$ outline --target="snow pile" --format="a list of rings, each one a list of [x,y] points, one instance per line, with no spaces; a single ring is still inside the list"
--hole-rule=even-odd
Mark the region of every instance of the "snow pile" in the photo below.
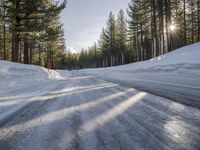
[[[72,75],[67,71],[63,72],[58,70],[57,71],[53,70],[49,70],[45,68],[39,66],[31,65],[27,65],[16,63],[5,61],[0,61],[0,102],[3,97],[10,96],[14,96],[24,94],[36,95],[40,93],[48,92],[48,90],[54,87],[59,83],[56,81],[61,80],[67,79]]]
[[[58,80],[63,79],[59,73],[53,70],[49,71],[46,69],[38,66],[32,65],[27,65],[5,61],[0,61],[0,102],[3,97],[20,95],[24,93],[30,95],[40,94],[37,92],[42,92],[48,89],[47,87],[48,82],[53,82],[53,80]],[[53,86],[55,85],[51,85],[51,87]],[[43,91],[41,90],[44,89]]]
[[[9,84],[15,82],[15,83],[22,82],[20,83],[34,82],[43,81],[52,79],[57,80],[64,79],[60,73],[56,71],[47,69],[39,66],[31,65],[27,65],[21,64],[5,61],[0,61],[0,86],[1,88],[3,84],[8,86]]]
[[[32,66],[20,64],[4,61],[0,61],[0,75],[1,85],[3,82],[7,84],[10,82],[15,81],[21,81],[21,82],[29,80],[37,80],[37,81],[46,79],[48,76],[47,72],[43,71],[42,68],[41,68],[37,66]]]
[[[45,68],[33,65],[27,65],[16,63],[5,61],[0,61],[0,120],[13,113],[20,109],[29,103],[35,98],[39,100],[41,96],[49,95],[48,94],[52,89],[57,89],[60,83],[59,80],[67,79],[70,75],[69,71],[65,71],[65,75],[60,71],[49,70]]]
[[[31,65],[27,65],[16,63],[9,62],[5,61],[0,61],[0,100],[8,96],[16,96],[24,94],[27,95],[35,95],[44,93],[48,92],[51,88],[55,87],[58,83],[55,81],[65,79],[59,71],[49,70],[45,68],[39,66]]]

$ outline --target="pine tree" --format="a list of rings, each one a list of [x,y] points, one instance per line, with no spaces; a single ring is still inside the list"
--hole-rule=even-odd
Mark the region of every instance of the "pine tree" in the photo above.
[[[116,39],[116,21],[114,16],[112,12],[110,12],[109,18],[107,22],[106,35],[106,40],[108,47],[109,54],[110,58],[110,66],[111,66],[115,65],[116,62],[115,62],[117,54]]]
[[[117,47],[118,51],[117,64],[124,64],[124,61],[125,57],[124,59],[125,54],[127,51],[127,25],[125,17],[124,12],[125,11],[121,10],[120,9],[117,21]],[[118,61],[121,60],[120,62]]]
[[[188,44],[187,43],[187,33],[186,20],[186,0],[183,0],[183,6],[184,4],[183,8],[183,12],[184,16],[183,15],[184,25],[184,45]]]
[[[106,40],[106,35],[105,30],[103,27],[101,34],[100,33],[100,38],[98,42],[99,47],[100,51],[99,53],[101,54],[99,54],[101,59],[102,65],[100,66],[104,67],[108,66],[107,63],[107,58],[109,54],[107,49],[108,49],[107,41]]]
[[[150,48],[149,44],[152,39],[153,35],[153,28],[150,29],[150,25],[152,28],[153,24],[151,18],[151,7],[150,2],[145,0],[143,1],[136,0],[136,1],[133,0],[129,3],[128,14],[130,18],[128,21],[129,25],[130,39],[134,40],[132,42],[134,45],[134,51],[136,59],[136,61],[139,61],[144,60],[147,58],[149,58],[149,46]],[[152,33],[152,35],[148,34],[151,33]]]

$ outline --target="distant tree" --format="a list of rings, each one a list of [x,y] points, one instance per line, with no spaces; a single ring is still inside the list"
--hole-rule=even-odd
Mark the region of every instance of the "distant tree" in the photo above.
[[[125,56],[126,51],[127,53],[127,39],[128,41],[127,36],[127,23],[125,18],[124,11],[122,10],[120,10],[119,13],[117,20],[117,33],[116,31],[117,37],[116,36],[117,40],[116,38],[117,42],[117,45],[116,43],[117,47],[118,51],[117,50],[118,55],[117,59],[116,57],[117,61],[117,64],[124,64]],[[118,61],[121,60],[120,62]]]
[[[109,17],[109,18],[107,22],[106,35],[106,40],[108,48],[106,49],[109,51],[110,63],[109,65],[111,66],[115,65],[116,61],[117,52],[116,39],[116,22],[115,17],[111,11]]]
[[[91,46],[86,49],[84,49],[79,53],[75,55],[75,59],[73,64],[78,64],[78,68],[99,67],[105,67],[146,60],[160,55],[171,51],[179,47],[195,42],[200,41],[200,4],[199,0],[131,0],[128,6],[127,12],[129,17],[127,22],[123,10],[120,10],[116,20],[113,13],[111,12],[107,21],[107,25],[103,28],[99,38],[98,43]]]

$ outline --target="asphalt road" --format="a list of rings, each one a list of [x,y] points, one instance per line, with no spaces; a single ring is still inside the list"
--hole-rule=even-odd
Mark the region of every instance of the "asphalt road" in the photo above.
[[[85,76],[77,75],[68,79],[59,81],[59,85],[48,93],[42,96],[38,96],[30,103],[21,108],[21,109],[0,121],[0,150],[135,150],[145,149],[152,150],[163,150],[167,149],[180,150],[184,149],[193,150],[200,150],[200,109],[180,103],[176,101],[153,95],[148,93],[135,90],[135,89],[86,75]]]

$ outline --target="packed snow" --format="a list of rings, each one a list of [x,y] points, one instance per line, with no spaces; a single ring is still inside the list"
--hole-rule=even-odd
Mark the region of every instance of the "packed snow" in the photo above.
[[[196,43],[191,45],[183,47],[169,53],[160,56],[150,60],[119,66],[105,68],[93,69],[88,69],[80,70],[79,73],[86,74],[94,75],[107,80],[125,85],[126,86],[134,87],[154,94],[159,95],[176,100],[183,103],[198,107],[200,108],[200,43]]]

